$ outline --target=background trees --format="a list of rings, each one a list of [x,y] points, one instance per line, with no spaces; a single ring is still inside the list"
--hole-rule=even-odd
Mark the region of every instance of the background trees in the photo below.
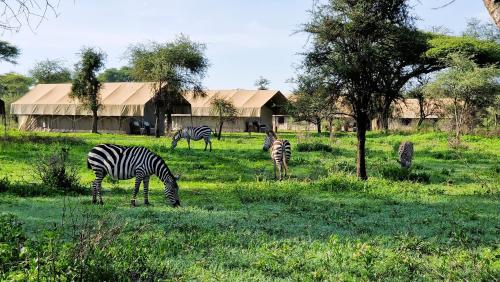
[[[219,141],[221,138],[223,123],[233,121],[237,118],[238,112],[237,108],[235,107],[233,103],[223,98],[213,97],[210,102],[210,110],[213,115],[217,116],[218,120],[219,131],[217,136]]]
[[[482,67],[464,55],[459,54],[452,54],[447,61],[449,69],[437,75],[435,80],[425,87],[425,91],[429,93],[437,93],[445,97],[452,99],[451,111],[453,118],[456,139],[460,142],[463,126],[467,123],[471,129],[477,122],[477,118],[485,114],[486,109],[491,105],[495,103],[500,92],[500,85],[498,78],[500,71],[496,66],[490,66]]]
[[[52,12],[55,16],[58,1],[54,0],[8,0],[0,2],[0,9],[2,12],[0,15],[0,29],[6,30],[17,31],[25,24],[31,29],[37,28],[46,17],[48,12]]]
[[[132,68],[132,74],[134,78],[138,80],[152,82],[155,95],[153,99],[155,105],[156,137],[160,136],[161,123],[165,120],[163,111],[167,113],[167,132],[170,133],[172,128],[172,118],[173,106],[181,99],[184,92],[191,90],[196,97],[204,94],[202,82],[209,64],[207,59],[204,53],[206,48],[204,44],[194,42],[185,36],[180,36],[172,42],[160,43],[155,42],[147,45],[137,45],[129,47],[129,61]]]
[[[75,65],[75,77],[72,84],[72,91],[69,96],[79,100],[83,107],[91,111],[93,116],[92,133],[97,133],[98,117],[97,113],[101,105],[99,93],[101,87],[101,83],[97,78],[97,72],[103,68],[106,55],[101,51],[94,48],[83,48],[80,54],[81,56],[80,62]]]
[[[30,76],[38,83],[63,83],[71,81],[71,72],[68,68],[64,66],[62,62],[58,60],[51,60],[47,59],[36,63],[33,68],[29,72]]]
[[[270,82],[271,84],[270,80],[262,76],[260,76],[256,81],[254,84],[257,88],[258,86],[258,90],[268,90],[269,88]]]
[[[110,68],[99,74],[98,79],[103,82],[129,82],[133,81],[132,73],[132,69],[128,66],[124,66],[118,69],[116,68]]]

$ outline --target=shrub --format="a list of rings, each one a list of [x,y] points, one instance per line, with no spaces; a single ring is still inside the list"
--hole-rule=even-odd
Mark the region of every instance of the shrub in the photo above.
[[[80,185],[79,178],[77,174],[77,168],[69,164],[68,157],[69,148],[62,148],[60,152],[56,154],[53,154],[47,157],[41,157],[39,161],[35,165],[35,174],[41,181],[43,186],[50,187],[63,192],[70,192],[83,193],[85,188]]]
[[[26,236],[22,228],[22,224],[21,223],[16,216],[9,214],[0,214],[0,278],[2,278],[1,274],[6,272],[15,267],[21,260],[21,253],[24,243],[26,240]]]
[[[413,172],[412,169],[406,169],[393,166],[387,166],[382,169],[382,174],[384,178],[397,181],[407,181],[423,183],[430,183],[430,175],[425,172]]]
[[[297,150],[300,152],[307,152],[318,151],[329,152],[333,152],[333,148],[329,145],[320,143],[300,143],[299,145],[298,143]]]

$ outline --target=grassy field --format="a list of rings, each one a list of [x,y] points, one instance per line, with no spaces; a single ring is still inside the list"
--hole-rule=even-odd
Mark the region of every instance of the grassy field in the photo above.
[[[498,281],[500,277],[500,139],[471,136],[463,137],[465,148],[458,150],[449,148],[446,133],[384,134],[375,132],[369,133],[367,145],[369,182],[360,182],[355,177],[356,138],[353,134],[340,133],[331,141],[325,136],[285,133],[279,137],[290,139],[293,149],[289,178],[281,182],[274,182],[272,165],[268,153],[262,150],[264,134],[226,134],[221,141],[213,140],[214,152],[203,152],[204,142],[192,143],[193,150],[188,150],[184,140],[175,150],[170,150],[170,140],[138,136],[40,133],[32,136],[11,130],[9,139],[0,139],[0,177],[6,183],[28,187],[34,182],[34,164],[48,152],[57,152],[63,147],[70,147],[70,161],[76,165],[83,184],[88,187],[94,176],[85,164],[86,154],[95,144],[106,143],[146,146],[162,156],[174,174],[181,173],[180,190],[182,208],[172,209],[163,198],[162,185],[156,177],[151,183],[150,206],[130,207],[133,180],[116,182],[108,179],[104,181],[104,206],[91,206],[90,188],[85,195],[61,195],[21,197],[13,191],[0,193],[0,213],[16,215],[30,243],[21,265],[14,265],[0,274],[0,278],[8,280],[84,276],[88,280],[255,280],[394,280],[437,280]],[[404,140],[415,142],[414,174],[423,177],[421,183],[397,180],[398,165],[396,161],[397,146]],[[332,145],[332,152],[298,152],[297,144],[318,142]]]

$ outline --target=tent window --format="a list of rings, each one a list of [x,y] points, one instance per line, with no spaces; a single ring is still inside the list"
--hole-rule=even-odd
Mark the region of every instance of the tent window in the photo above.
[[[284,124],[285,122],[285,117],[283,116],[279,116],[278,119],[278,124]]]
[[[411,124],[411,119],[407,118],[403,118],[402,120],[401,118],[401,124],[405,126],[407,126]]]

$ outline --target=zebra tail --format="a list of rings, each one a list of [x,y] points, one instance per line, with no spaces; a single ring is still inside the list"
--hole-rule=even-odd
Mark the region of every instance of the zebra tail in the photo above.
[[[286,147],[284,142],[283,145],[281,149],[282,150],[281,154],[282,152],[282,164],[284,165],[285,169],[289,170],[288,169],[288,166],[286,156]]]

